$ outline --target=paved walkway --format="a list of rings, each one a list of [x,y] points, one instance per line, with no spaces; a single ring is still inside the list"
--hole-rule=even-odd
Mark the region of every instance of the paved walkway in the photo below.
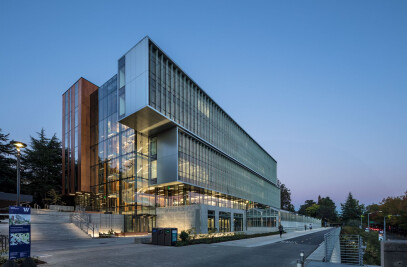
[[[247,239],[238,240],[219,243],[213,244],[213,246],[225,246],[250,247],[257,247],[275,243],[278,242],[293,238],[302,236],[326,230],[331,228],[319,228],[317,229],[310,230],[304,231],[296,231],[290,232],[283,234],[282,238],[278,235],[267,236]]]

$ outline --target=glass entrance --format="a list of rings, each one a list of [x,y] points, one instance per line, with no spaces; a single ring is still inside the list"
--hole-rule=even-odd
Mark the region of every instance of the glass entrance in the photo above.
[[[143,215],[141,216],[137,216],[136,219],[136,227],[135,231],[138,232],[152,232],[152,228],[155,227],[155,217],[153,216]]]

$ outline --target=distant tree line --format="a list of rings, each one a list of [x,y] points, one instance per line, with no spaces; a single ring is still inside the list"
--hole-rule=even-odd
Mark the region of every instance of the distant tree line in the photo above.
[[[345,202],[340,204],[342,208],[339,215],[337,211],[335,202],[328,196],[324,197],[318,196],[317,201],[311,200],[306,200],[303,205],[302,204],[296,213],[321,219],[323,223],[340,223],[345,225],[358,226],[367,226],[367,215],[370,214],[369,218],[372,224],[382,228],[384,223],[384,218],[386,215],[386,222],[387,230],[404,234],[407,234],[407,190],[404,195],[395,197],[388,197],[384,199],[378,204],[366,205],[360,204],[358,200],[354,198],[352,193],[350,191]],[[278,181],[281,192],[281,209],[296,212],[291,202],[291,191],[285,185]]]
[[[21,150],[21,194],[33,195],[33,202],[41,206],[45,204],[57,204],[61,203],[61,172],[62,158],[61,141],[57,138],[55,134],[50,138],[46,136],[44,128],[34,136],[30,136],[30,142],[27,147]],[[10,143],[10,136],[0,129],[0,192],[16,193],[16,149]]]

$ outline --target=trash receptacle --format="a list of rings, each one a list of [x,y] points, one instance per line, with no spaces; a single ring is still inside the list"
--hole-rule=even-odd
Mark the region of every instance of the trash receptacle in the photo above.
[[[177,228],[172,228],[171,231],[171,237],[172,235],[171,244],[173,246],[175,246],[177,241],[178,236],[177,232],[178,234]]]
[[[172,240],[172,234],[171,232],[172,228],[164,228],[164,245],[167,246],[171,246]]]
[[[165,245],[164,240],[164,229],[162,228],[157,228],[157,245]]]
[[[153,245],[157,245],[158,243],[158,228],[152,228],[152,243]]]

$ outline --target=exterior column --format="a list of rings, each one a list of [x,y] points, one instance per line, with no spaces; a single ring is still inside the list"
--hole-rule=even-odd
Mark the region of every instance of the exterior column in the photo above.
[[[219,228],[219,210],[215,209],[215,227],[217,230],[218,233],[220,229]]]

